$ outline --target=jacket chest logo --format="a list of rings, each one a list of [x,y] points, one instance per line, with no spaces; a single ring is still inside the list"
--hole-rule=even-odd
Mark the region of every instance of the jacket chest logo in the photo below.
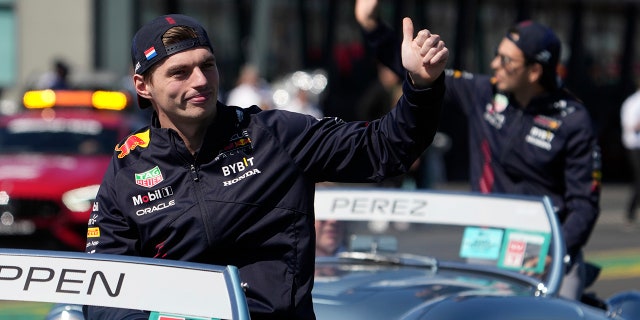
[[[224,177],[228,177],[232,176],[235,177],[229,180],[223,181],[223,186],[229,186],[237,183],[251,176],[262,173],[259,169],[255,168],[254,157],[246,158],[248,157],[243,157],[241,161],[238,161],[234,163],[221,167],[221,170]]]
[[[149,170],[141,173],[135,173],[135,183],[140,186],[146,187],[147,188],[151,188],[155,186],[164,180],[163,176],[158,166],[157,166]]]
[[[246,153],[250,153],[250,149],[252,148],[252,141],[248,134],[249,133],[245,130],[238,134],[234,134],[229,140],[227,144],[223,146],[219,153],[214,160],[215,161],[229,157],[238,154],[242,152]]]
[[[225,166],[222,167],[222,172],[225,177],[230,175],[233,174],[237,174],[246,170],[254,166],[253,162],[254,158],[252,157],[248,158],[244,157],[242,160],[232,164]]]
[[[118,158],[123,158],[129,154],[133,150],[137,147],[141,147],[145,148],[148,147],[150,141],[149,134],[149,130],[129,136],[122,144],[115,147],[115,151],[119,151]]]
[[[533,120],[533,125],[525,139],[526,142],[540,148],[547,150],[551,150],[551,143],[555,136],[555,132],[562,126],[562,121],[558,119],[552,117],[541,115],[536,115]]]
[[[555,134],[549,130],[547,130],[534,126],[532,126],[529,132],[525,138],[526,142],[540,148],[547,150],[551,150],[551,143],[555,136]]]
[[[497,129],[501,129],[503,126],[505,121],[505,117],[503,113],[507,107],[509,103],[508,99],[505,95],[501,94],[496,94],[493,99],[491,103],[487,103],[484,114],[484,118],[489,124]]]

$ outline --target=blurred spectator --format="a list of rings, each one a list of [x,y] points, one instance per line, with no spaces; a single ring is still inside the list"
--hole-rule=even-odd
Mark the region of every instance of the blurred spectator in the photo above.
[[[315,220],[316,246],[316,257],[329,256],[333,256],[338,253],[346,250],[345,246],[346,236],[345,222],[336,220]],[[338,184],[331,182],[323,182],[315,184],[318,189],[325,187],[334,187]]]
[[[345,231],[344,222],[335,220],[315,220],[316,240],[316,257],[329,256],[333,256],[340,252],[344,251]]]
[[[346,238],[345,221],[331,220],[315,220],[316,242],[316,249],[315,254],[316,258],[321,257],[330,257],[338,255],[339,253],[347,251],[346,244]],[[342,272],[334,266],[316,265],[314,272],[315,277],[333,277],[337,276]]]
[[[363,120],[370,121],[378,118],[388,113],[394,107],[402,92],[400,77],[392,70],[381,63],[376,63],[377,76],[373,82],[367,87],[357,102],[355,111],[357,120]],[[411,190],[415,184],[414,177],[419,168],[421,159],[418,158],[406,175],[390,178],[376,184],[381,187],[388,187],[399,188],[408,183]]]
[[[451,149],[452,143],[451,138],[445,133],[441,131],[438,131],[435,136],[432,145],[424,152],[423,156],[419,159],[420,163],[420,167],[416,175],[416,189],[428,189],[433,187],[438,184],[445,183],[448,179],[446,172],[445,154]]]
[[[238,79],[237,84],[229,93],[227,99],[226,104],[232,106],[239,106],[247,108],[253,105],[258,105],[262,110],[272,109],[272,105],[270,95],[270,91],[264,80],[260,77],[258,69],[254,65],[247,64],[242,67]]]
[[[329,80],[326,97],[322,100],[322,109],[325,116],[338,117],[346,121],[358,120],[356,106],[360,98],[369,85],[369,81],[375,76],[375,68],[372,67],[371,59],[366,58],[364,47],[360,42],[354,43],[349,41],[337,43],[334,48],[332,58],[334,62],[329,70]]]
[[[313,116],[318,119],[322,118],[323,114],[316,104],[311,100],[309,96],[309,92],[303,89],[297,88],[295,97],[289,103],[283,106],[279,107],[279,109],[284,110],[306,114]]]
[[[416,162],[412,166],[408,174],[401,177],[391,178],[379,184],[383,187],[401,187],[407,189],[425,189],[430,188],[436,183],[440,183],[446,181],[446,171],[444,161],[444,154],[449,150],[451,145],[450,138],[442,132],[437,132],[434,142]],[[401,82],[399,77],[393,70],[381,63],[377,61],[377,77],[367,89],[357,103],[356,110],[358,120],[371,120],[376,119],[384,115],[391,110],[402,94]]]
[[[42,75],[37,83],[37,88],[42,89],[52,89],[54,90],[69,89],[69,85],[68,80],[70,69],[66,62],[61,59],[56,59],[53,63],[53,70]]]
[[[82,155],[93,155],[100,154],[100,143],[95,139],[91,138],[87,138],[87,139],[81,142],[78,146],[78,153]]]
[[[621,112],[622,142],[627,151],[629,162],[632,172],[631,196],[626,207],[626,222],[630,225],[635,222],[636,216],[636,208],[638,207],[640,198],[640,86],[639,89],[625,100],[621,108]],[[640,78],[638,82],[640,85]]]
[[[389,68],[380,63],[377,63],[377,77],[366,90],[359,100],[356,106],[358,120],[374,120],[386,114],[395,104],[401,95],[401,79]]]

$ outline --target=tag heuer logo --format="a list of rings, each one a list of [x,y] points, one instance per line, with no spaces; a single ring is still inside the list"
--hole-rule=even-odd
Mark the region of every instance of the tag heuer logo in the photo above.
[[[157,166],[147,171],[140,173],[135,173],[135,180],[136,184],[144,187],[151,188],[155,186],[159,183],[163,181],[163,177],[161,172],[158,166]]]

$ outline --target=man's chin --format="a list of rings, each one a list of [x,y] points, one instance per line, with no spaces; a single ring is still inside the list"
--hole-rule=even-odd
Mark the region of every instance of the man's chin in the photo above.
[[[496,83],[496,88],[501,92],[510,92],[510,87],[505,85],[501,83]]]

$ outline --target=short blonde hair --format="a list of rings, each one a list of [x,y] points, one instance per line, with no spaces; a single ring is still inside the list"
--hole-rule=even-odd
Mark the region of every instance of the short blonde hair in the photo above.
[[[196,32],[192,28],[184,26],[175,26],[168,30],[163,34],[162,39],[163,44],[167,47],[173,44],[178,43],[185,40],[197,38],[198,36]],[[151,81],[153,72],[156,68],[158,64],[156,64],[144,72],[143,76],[146,81]]]

